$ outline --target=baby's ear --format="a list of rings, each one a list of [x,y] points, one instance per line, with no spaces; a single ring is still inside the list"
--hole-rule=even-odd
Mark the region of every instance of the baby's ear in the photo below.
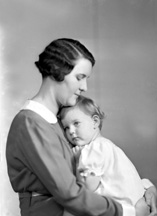
[[[95,129],[99,127],[100,123],[100,119],[98,115],[95,115],[91,118],[93,118],[94,126]]]

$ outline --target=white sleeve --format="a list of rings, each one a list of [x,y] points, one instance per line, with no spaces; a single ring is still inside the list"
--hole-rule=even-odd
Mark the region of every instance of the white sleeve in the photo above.
[[[124,204],[124,206],[122,203],[123,215],[124,216],[136,216],[136,211],[134,206],[130,205],[128,205]]]
[[[148,179],[142,179],[142,182],[144,189],[148,189],[149,187],[154,186],[150,180]]]
[[[99,142],[92,142],[92,143],[86,146],[82,149],[79,161],[79,165],[78,168],[82,176],[87,176],[90,174],[97,176],[100,176],[104,174],[105,169],[105,165],[107,165],[107,158],[110,158],[110,148],[106,147],[107,146],[103,143]]]

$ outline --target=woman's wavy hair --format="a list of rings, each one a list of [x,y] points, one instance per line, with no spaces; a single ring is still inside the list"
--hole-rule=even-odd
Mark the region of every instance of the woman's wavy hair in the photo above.
[[[99,106],[91,99],[83,96],[82,95],[78,97],[77,102],[74,106],[69,107],[65,107],[61,108],[61,109],[58,116],[60,120],[61,121],[64,117],[68,111],[69,109],[73,109],[78,108],[88,115],[92,117],[96,115],[97,116],[99,117],[100,121],[99,129],[101,130],[102,128],[103,120],[105,117],[105,116],[104,112],[101,111]]]
[[[43,78],[50,76],[55,80],[59,82],[63,81],[65,76],[71,72],[76,64],[76,61],[81,58],[83,58],[88,59],[91,63],[93,67],[95,63],[95,60],[93,56],[89,50],[82,44],[78,41],[73,39],[65,38],[61,38],[55,40],[51,42],[39,56],[39,60],[35,62],[35,64],[39,70],[42,75]]]

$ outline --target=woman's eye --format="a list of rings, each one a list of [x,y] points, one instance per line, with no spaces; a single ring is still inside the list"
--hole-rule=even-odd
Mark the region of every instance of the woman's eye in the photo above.
[[[79,81],[83,79],[84,77],[85,79],[85,75],[81,74],[77,76],[77,80]]]

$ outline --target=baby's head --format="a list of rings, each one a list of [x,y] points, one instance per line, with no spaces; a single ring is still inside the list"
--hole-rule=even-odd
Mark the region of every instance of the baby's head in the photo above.
[[[101,129],[102,127],[102,123],[104,118],[104,114],[100,109],[94,102],[92,99],[84,97],[85,96],[80,96],[75,106],[69,107],[64,107],[60,112],[60,116],[61,122],[68,140],[74,145],[79,145],[79,146],[88,144]]]

